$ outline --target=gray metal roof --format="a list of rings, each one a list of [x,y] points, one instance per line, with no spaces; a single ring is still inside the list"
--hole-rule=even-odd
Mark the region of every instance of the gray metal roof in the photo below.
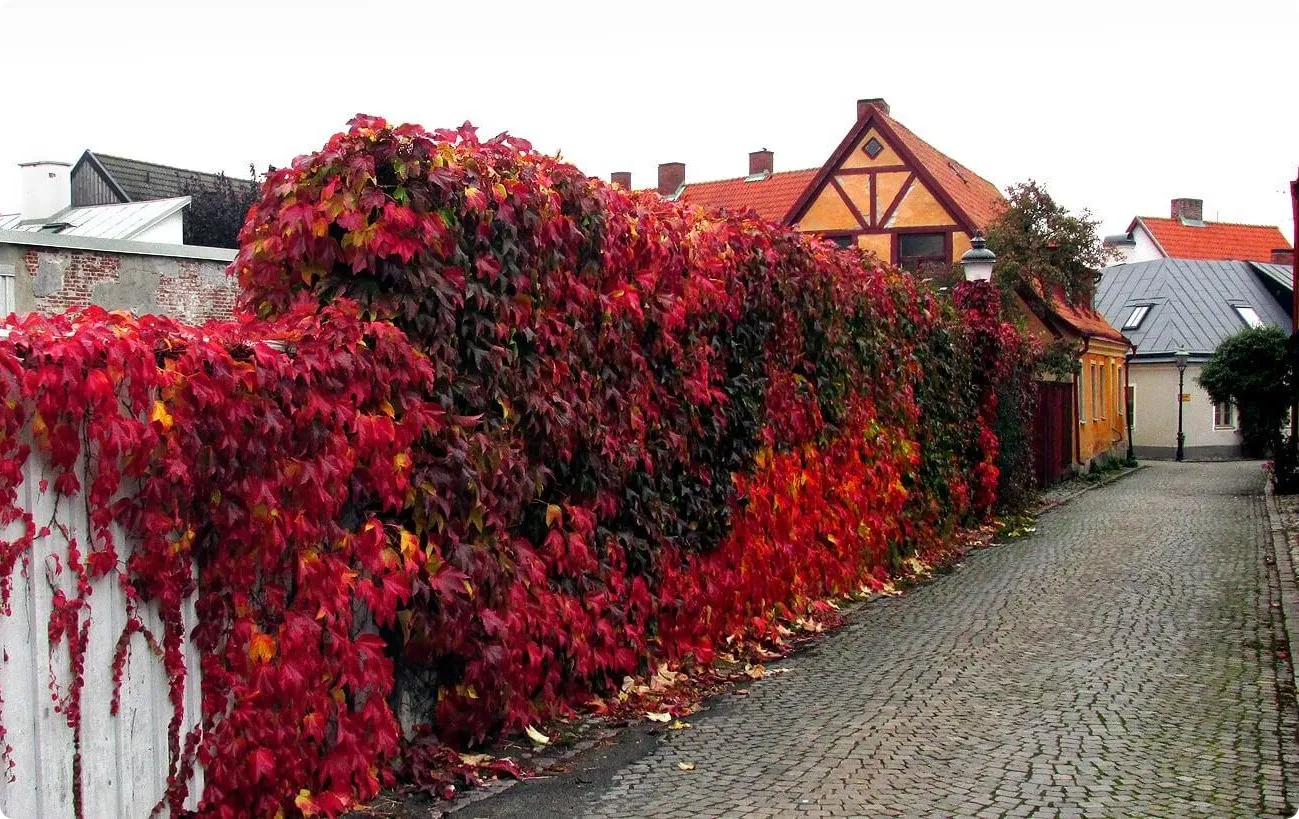
[[[1259,277],[1270,274],[1257,272],[1255,262],[1159,259],[1105,268],[1096,295],[1096,308],[1137,346],[1137,358],[1168,356],[1180,346],[1198,358],[1208,357],[1224,339],[1247,327],[1233,306],[1252,307],[1264,324],[1289,328],[1289,315]],[[1121,328],[1138,305],[1152,305],[1137,329]],[[1274,266],[1283,272],[1286,291],[1290,286],[1289,267]]]
[[[191,198],[185,197],[116,204],[87,206],[67,208],[46,219],[35,222],[22,222],[20,214],[0,215],[0,230],[29,231],[39,232],[47,226],[67,224],[54,232],[60,235],[125,240],[132,239],[190,204]]]
[[[1293,270],[1292,266],[1261,262],[1250,262],[1251,267],[1288,291],[1292,291],[1293,285]]]

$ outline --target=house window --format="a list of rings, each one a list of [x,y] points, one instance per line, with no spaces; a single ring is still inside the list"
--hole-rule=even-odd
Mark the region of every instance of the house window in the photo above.
[[[10,265],[2,265],[0,269],[0,320],[15,311],[14,296],[14,286],[15,268]]]
[[[1232,429],[1236,427],[1234,409],[1234,405],[1230,402],[1220,402],[1214,404],[1214,426],[1218,429]]]
[[[1253,307],[1241,305],[1232,305],[1240,318],[1248,327],[1253,328],[1261,327],[1263,323]]]
[[[828,235],[823,237],[828,241],[832,242],[837,248],[844,249],[851,247],[854,244],[852,235]]]
[[[1116,417],[1122,418],[1124,414],[1123,407],[1123,403],[1121,399],[1122,383],[1122,372],[1119,368],[1116,361],[1112,361],[1111,366],[1111,370],[1113,377],[1113,382],[1112,393],[1115,406]]]
[[[1086,368],[1080,368],[1075,376],[1077,400],[1077,410],[1078,420],[1080,424],[1086,424],[1088,416],[1085,404],[1085,376],[1087,372]]]
[[[1108,417],[1107,412],[1108,401],[1106,364],[1103,362],[1098,365],[1099,383],[1099,404],[1100,418],[1105,419]]]
[[[1093,421],[1098,420],[1098,389],[1097,366],[1093,361],[1090,365],[1091,376],[1090,379],[1091,383],[1090,400],[1090,416]]]
[[[1147,304],[1135,306],[1121,327],[1122,330],[1130,330],[1137,329],[1150,311],[1152,305]]]
[[[1129,422],[1130,428],[1135,429],[1136,425],[1135,400],[1135,386],[1129,383],[1126,390],[1126,398],[1129,414]]]
[[[928,264],[950,265],[945,233],[903,233],[898,235],[898,267],[913,272]]]

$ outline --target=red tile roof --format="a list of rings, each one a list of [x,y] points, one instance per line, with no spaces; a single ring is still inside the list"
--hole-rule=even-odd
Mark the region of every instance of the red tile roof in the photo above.
[[[1034,281],[1027,286],[1018,288],[1019,295],[1044,319],[1043,312],[1056,322],[1061,323],[1080,335],[1105,338],[1126,345],[1130,345],[1130,341],[1091,305],[1070,305],[1062,288],[1057,288],[1053,297],[1049,299],[1045,298],[1041,287]]]
[[[709,207],[715,207],[738,211],[752,209],[760,218],[779,223],[803,190],[816,174],[818,169],[775,172],[763,180],[747,181],[745,177],[705,182],[686,183],[678,201]]]
[[[1128,228],[1130,233],[1139,223],[1144,225],[1169,258],[1181,259],[1251,261],[1267,262],[1271,260],[1271,249],[1289,248],[1290,244],[1277,227],[1213,222],[1205,222],[1203,226],[1187,225],[1178,219],[1151,217],[1136,217]]]
[[[1097,311],[1092,306],[1080,307],[1072,306],[1061,300],[1053,300],[1047,308],[1060,319],[1082,335],[1106,338],[1130,346],[1129,340],[1120,331],[1116,329]]]
[[[930,145],[903,125],[877,109],[876,115],[892,128],[906,149],[910,151],[938,185],[973,222],[977,228],[983,229],[1006,208],[1006,200],[997,187]]]

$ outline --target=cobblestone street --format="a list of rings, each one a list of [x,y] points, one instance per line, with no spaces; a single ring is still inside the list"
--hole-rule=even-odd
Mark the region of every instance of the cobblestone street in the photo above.
[[[1267,520],[1258,463],[1157,464],[1044,515],[1033,536],[971,555],[957,571],[898,598],[879,600],[856,612],[846,627],[781,665],[791,670],[752,685],[748,697],[723,695],[690,719],[692,729],[667,734],[560,807],[528,782],[462,810],[463,816],[580,814],[603,817],[770,816],[1288,816],[1298,782],[1293,701],[1278,702],[1277,678],[1291,672],[1274,660],[1273,640],[1282,640],[1275,576],[1267,567]]]

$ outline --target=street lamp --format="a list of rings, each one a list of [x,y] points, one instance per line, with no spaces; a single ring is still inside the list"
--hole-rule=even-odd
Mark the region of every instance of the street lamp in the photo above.
[[[1177,442],[1175,460],[1180,462],[1184,460],[1183,402],[1184,390],[1184,375],[1190,355],[1180,347],[1174,354],[1174,359],[1179,375],[1178,408],[1178,423]]]
[[[985,240],[981,233],[976,233],[971,241],[971,248],[962,255],[960,262],[963,268],[966,282],[990,281],[997,257],[991,250],[987,249]]]

